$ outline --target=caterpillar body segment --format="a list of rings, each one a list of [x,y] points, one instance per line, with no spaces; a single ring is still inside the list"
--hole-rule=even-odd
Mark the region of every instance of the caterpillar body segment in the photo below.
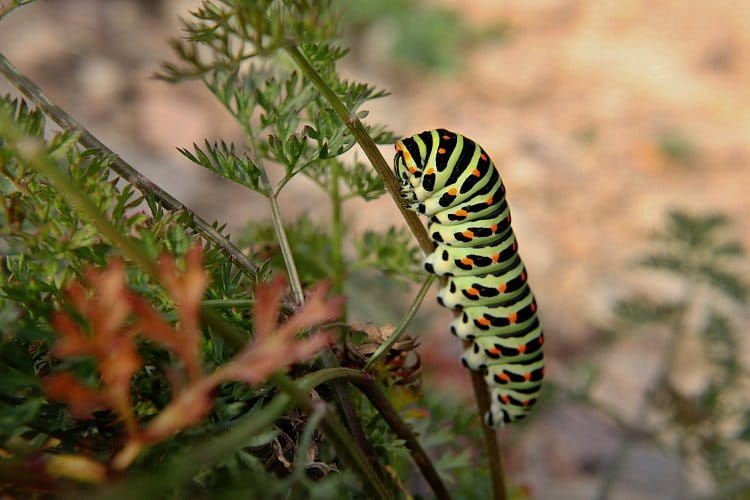
[[[520,362],[536,357],[541,350],[544,339],[540,323],[537,321],[528,328],[516,335],[503,337],[499,342],[494,336],[484,336],[475,338],[471,345],[465,352],[462,358],[465,365],[472,370],[483,370],[487,369],[488,360],[504,360],[508,362]]]
[[[466,367],[483,373],[490,389],[492,401],[490,411],[484,416],[488,425],[495,427],[525,418],[538,398],[544,373],[543,332],[537,313],[536,301],[527,281],[527,275],[511,225],[511,217],[500,175],[486,152],[472,140],[444,129],[434,129],[402,139],[395,144],[394,170],[401,183],[403,196],[409,208],[429,217],[428,231],[437,248],[425,258],[424,267],[428,272],[447,278],[438,295],[440,305],[459,311],[450,327],[451,333],[468,343],[461,360]]]
[[[436,251],[426,257],[424,264],[425,270],[438,276],[475,275],[485,274],[498,272],[506,268],[510,259],[517,255],[517,244],[513,233],[509,227],[506,232],[490,244],[480,247],[452,247],[445,244],[438,244]]]
[[[451,325],[451,332],[463,340],[471,340],[480,336],[499,336],[512,335],[530,324],[535,319],[536,303],[530,290],[527,286],[522,297],[509,305],[469,307],[464,308],[459,316],[454,319]]]
[[[465,221],[480,220],[496,210],[495,199],[504,199],[505,193],[504,185],[501,182],[499,186],[488,185],[483,189],[481,193],[477,193],[477,199],[470,199],[456,206],[451,210],[442,211],[432,215],[430,222],[446,225],[457,224]],[[496,192],[491,192],[494,187]]]
[[[448,278],[446,285],[439,290],[437,300],[440,305],[452,309],[501,304],[516,300],[525,291],[526,277],[525,267],[519,258],[516,264],[507,269],[492,274],[455,276]]]
[[[491,213],[487,214],[486,218],[482,220],[468,220],[447,225],[433,222],[429,224],[428,229],[430,236],[434,241],[444,243],[449,246],[475,247],[481,245],[485,245],[494,241],[510,227],[510,212],[506,202]]]

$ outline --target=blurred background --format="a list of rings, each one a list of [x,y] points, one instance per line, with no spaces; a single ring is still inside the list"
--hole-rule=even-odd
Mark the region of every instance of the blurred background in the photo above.
[[[748,376],[750,361],[744,286],[749,265],[741,248],[750,242],[750,3],[733,1],[455,0],[344,1],[344,44],[352,48],[340,70],[348,77],[387,89],[392,95],[375,102],[366,121],[386,124],[400,136],[442,126],[472,137],[490,152],[506,183],[516,231],[546,328],[549,392],[539,413],[520,431],[504,432],[509,478],[535,498],[689,498],[717,491],[726,499],[750,489],[750,402]],[[206,219],[226,222],[233,231],[269,217],[266,201],[190,163],[174,149],[214,139],[242,142],[241,131],[200,83],[170,85],[150,78],[162,60],[173,59],[166,39],[180,35],[179,20],[198,0],[39,0],[8,16],[0,30],[0,51],[62,107],[120,155]],[[437,385],[468,394],[468,377],[457,362],[459,343],[445,341],[450,313],[428,302],[419,319],[426,390]],[[281,197],[282,214],[290,220],[304,213],[321,222],[330,215],[324,199],[299,175]],[[403,224],[390,198],[349,204],[348,223],[354,233]],[[365,295],[353,300],[351,320],[396,321],[409,294],[403,289],[397,302],[373,309]],[[6,81],[0,81],[0,92],[11,90]]]

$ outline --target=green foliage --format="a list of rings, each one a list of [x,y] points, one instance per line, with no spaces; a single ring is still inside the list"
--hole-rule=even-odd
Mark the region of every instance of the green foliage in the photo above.
[[[673,162],[689,166],[695,163],[697,155],[696,147],[693,141],[681,131],[677,129],[668,129],[661,132],[658,137],[658,146],[661,153],[665,158]]]
[[[664,230],[655,233],[654,238],[663,244],[659,251],[645,256],[639,261],[643,266],[673,273],[682,279],[696,283],[702,282],[731,300],[741,304],[747,300],[748,287],[736,272],[737,258],[745,255],[740,242],[733,240],[726,240],[721,233],[728,223],[726,217],[716,214],[701,216],[693,216],[680,212],[674,212],[669,215],[669,220]]]
[[[15,149],[4,142],[0,144],[0,184],[2,208],[0,212],[0,238],[5,249],[0,272],[0,431],[0,448],[21,438],[31,453],[51,436],[58,440],[58,452],[79,453],[84,442],[97,459],[107,460],[122,437],[122,430],[109,412],[96,413],[96,418],[86,421],[74,421],[63,405],[47,401],[42,392],[39,378],[53,371],[69,370],[92,386],[96,385],[98,376],[92,364],[84,359],[60,361],[49,355],[49,348],[56,340],[49,322],[53,311],[64,307],[65,289],[73,279],[81,279],[88,267],[101,265],[119,251],[101,236],[97,228],[77,211],[46,179],[20,160]],[[45,156],[54,161],[111,222],[121,234],[137,237],[143,249],[153,258],[167,251],[181,257],[197,239],[190,226],[190,216],[185,213],[166,213],[151,200],[152,217],[142,211],[143,197],[137,195],[131,186],[114,177],[109,169],[111,158],[97,151],[78,147],[76,134],[61,131],[45,141]],[[132,387],[137,415],[145,419],[165,406],[170,393],[166,372],[156,368],[171,363],[163,351],[151,345],[143,344],[141,354],[151,365],[151,370],[134,377]],[[220,251],[209,247],[203,255],[212,281],[207,294],[211,298],[248,297],[252,280],[235,268]],[[43,115],[20,100],[6,97],[0,99],[0,120],[11,120],[27,133],[39,137],[45,125]],[[216,415],[225,416],[193,430],[192,437],[214,433],[214,425],[227,425],[238,412],[229,410],[257,399],[255,391],[246,391],[217,399]],[[148,297],[170,317],[174,307],[163,291],[140,269],[132,266],[128,271],[131,286]],[[211,342],[209,359],[216,365],[226,361],[227,353],[221,342]],[[143,456],[146,463],[152,454],[160,455],[164,450],[157,447]],[[241,320],[240,312],[232,312],[229,316]]]
[[[304,213],[297,219],[287,224],[286,228],[288,232],[291,249],[300,272],[300,279],[304,285],[315,283],[331,276],[333,272],[331,261],[332,249],[332,242],[327,229],[314,222]],[[270,268],[278,272],[283,272],[285,265],[283,256],[279,249],[279,244],[273,224],[269,223],[251,223],[240,234],[238,241],[243,248],[248,247],[257,261],[269,261]]]
[[[354,481],[356,469],[328,439],[331,428],[327,413],[300,414],[267,379],[250,385],[228,377],[174,416],[169,410],[196,387],[195,380],[234,366],[233,354],[256,327],[269,324],[254,284],[264,281],[272,270],[297,270],[303,286],[332,277],[338,290],[353,272],[369,267],[400,276],[415,276],[418,253],[402,230],[363,236],[368,247],[350,252],[344,205],[354,197],[371,200],[384,193],[383,181],[351,152],[355,142],[348,128],[284,51],[287,46],[297,46],[354,117],[365,118],[367,103],[388,94],[367,84],[341,79],[335,65],[347,53],[335,40],[339,15],[328,2],[215,0],[204,2],[185,24],[185,39],[173,43],[180,63],[164,65],[160,77],[171,82],[199,78],[242,128],[246,142],[237,145],[220,140],[177,150],[190,161],[253,190],[269,200],[275,217],[270,224],[254,224],[245,232],[259,263],[254,273],[241,272],[219,248],[204,247],[202,266],[209,279],[202,296],[214,310],[200,309],[202,333],[177,344],[163,344],[164,331],[188,331],[191,319],[184,314],[185,297],[175,293],[176,281],[157,276],[169,267],[196,271],[191,249],[198,240],[190,211],[167,211],[148,188],[142,193],[112,173],[113,156],[80,146],[81,132],[66,131],[45,135],[45,114],[9,97],[0,100],[0,128],[17,130],[44,143],[38,161],[58,168],[77,195],[93,204],[87,211],[71,202],[50,169],[48,179],[24,152],[23,141],[0,141],[0,237],[5,253],[0,273],[0,447],[11,468],[0,467],[2,489],[10,470],[32,468],[56,492],[64,480],[100,482],[92,495],[109,498],[170,495],[231,497],[253,495],[290,498],[366,498],[362,480]],[[102,267],[124,253],[128,304],[141,307],[122,322],[111,346],[89,346],[116,307],[80,308],[98,295],[85,282],[105,274],[89,270]],[[305,217],[283,225],[277,196],[299,173],[314,181],[331,203],[330,229]],[[387,489],[403,492],[402,483],[412,475],[409,453],[374,411],[367,416],[366,438],[374,444],[379,463],[395,465]],[[152,443],[133,438],[154,423],[189,417],[191,423]],[[303,359],[292,370],[298,378],[317,373],[320,363],[294,356],[291,347],[275,353],[276,358]],[[132,415],[118,406],[106,371],[124,370],[118,387],[128,394]],[[286,297],[280,311],[265,312],[274,323],[300,311],[298,305]],[[380,124],[366,129],[377,144],[393,143],[394,135]],[[448,473],[464,464],[463,455],[445,458],[440,466]],[[60,338],[90,347],[62,355]],[[125,342],[135,342],[127,357],[107,358]],[[281,180],[272,186],[268,169],[280,168]],[[251,363],[257,370],[274,357],[266,355]],[[53,380],[68,384],[54,392],[49,388]],[[190,358],[184,353],[185,345],[197,345]],[[334,400],[330,390],[320,389],[325,399]],[[127,446],[135,444],[137,450],[128,456]],[[175,263],[164,264],[167,252]],[[114,233],[101,232],[111,223]],[[295,340],[298,349],[308,338]]]
[[[372,231],[366,231],[360,240],[356,241],[359,267],[372,267],[378,269],[391,276],[398,279],[417,280],[424,275],[421,266],[421,251],[411,243],[411,235],[404,229],[391,228],[384,234],[379,234]]]
[[[223,142],[211,144],[206,140],[203,149],[194,144],[195,155],[185,148],[177,148],[186,158],[201,166],[233,181],[257,191],[261,191],[259,175],[259,169],[247,155],[238,156],[235,152],[235,145]]]
[[[481,28],[472,27],[464,18],[460,9],[435,5],[417,0],[388,0],[373,2],[359,0],[348,2],[339,2],[343,8],[343,17],[348,28],[345,33],[350,38],[356,38],[366,31],[367,27],[374,25],[384,26],[391,35],[388,50],[394,61],[421,71],[454,72],[461,69],[463,55],[468,48],[479,43],[508,39],[510,32],[510,26],[503,22],[494,23]]]
[[[659,412],[669,432],[657,433],[662,444],[672,449],[686,460],[701,461],[719,486],[729,479],[750,475],[750,462],[743,458],[744,451],[750,444],[749,436],[735,423],[747,419],[746,407],[750,404],[745,388],[750,376],[740,361],[740,348],[743,331],[741,319],[732,314],[733,308],[746,306],[749,285],[742,279],[745,252],[740,242],[727,235],[729,220],[721,214],[697,215],[676,211],[670,213],[663,228],[654,233],[655,250],[638,260],[638,264],[652,271],[663,273],[681,290],[676,298],[657,298],[645,294],[626,299],[617,304],[615,312],[621,334],[669,334],[671,339],[665,345],[658,376],[650,392],[648,404]],[[674,362],[685,342],[692,339],[701,342],[703,361],[696,365],[704,372],[704,382],[698,394],[684,394],[673,382],[681,376]]]

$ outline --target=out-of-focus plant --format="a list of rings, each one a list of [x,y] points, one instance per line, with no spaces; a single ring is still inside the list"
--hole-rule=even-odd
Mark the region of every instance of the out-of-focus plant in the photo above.
[[[604,474],[598,498],[608,498],[620,474],[637,431],[639,436],[648,436],[680,458],[684,465],[698,463],[712,475],[718,493],[726,485],[740,478],[750,477],[750,397],[747,389],[750,383],[750,373],[740,360],[749,287],[744,278],[746,254],[740,242],[727,235],[728,219],[722,215],[693,215],[679,210],[670,214],[664,227],[653,234],[654,250],[638,260],[638,264],[652,273],[660,273],[672,284],[673,294],[660,297],[645,292],[618,303],[615,309],[614,336],[646,335],[655,336],[654,345],[662,345],[659,364],[633,422],[617,417],[627,426],[620,450]],[[677,361],[690,345],[700,345],[701,358],[690,363],[691,370],[699,370],[703,373],[701,386],[686,390],[680,378],[695,375],[682,372]],[[588,383],[596,384],[595,374]]]
[[[345,32],[348,37],[357,41],[367,29],[376,27],[388,34],[388,54],[395,62],[412,68],[417,71],[454,72],[461,69],[463,56],[468,48],[481,42],[504,40],[511,34],[510,25],[502,21],[479,28],[475,27],[468,23],[459,9],[436,5],[416,0],[387,0],[376,2],[359,1],[351,2],[342,2]]]

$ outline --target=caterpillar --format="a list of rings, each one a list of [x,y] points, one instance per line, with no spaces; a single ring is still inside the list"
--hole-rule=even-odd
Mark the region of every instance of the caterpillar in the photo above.
[[[484,417],[489,427],[496,427],[525,418],[538,398],[544,371],[542,346],[544,338],[534,296],[528,285],[526,269],[517,251],[518,245],[510,224],[511,217],[501,176],[486,152],[475,141],[442,128],[423,132],[397,141],[393,168],[401,186],[401,193],[408,208],[429,218],[428,232],[435,245],[435,250],[424,259],[425,270],[443,278],[437,299],[439,304],[456,311],[450,329],[452,334],[466,342],[462,362],[468,369],[483,372],[491,392],[491,407]]]

